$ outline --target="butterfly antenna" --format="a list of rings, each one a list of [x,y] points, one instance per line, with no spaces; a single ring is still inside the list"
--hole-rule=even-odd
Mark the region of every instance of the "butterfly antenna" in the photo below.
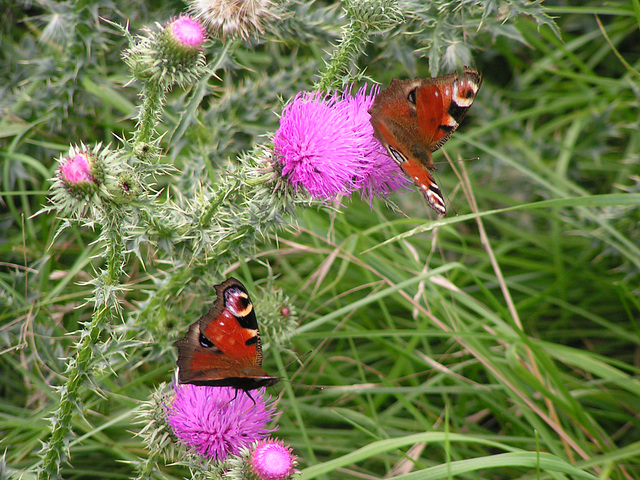
[[[296,362],[300,364],[300,365],[304,365],[301,359],[307,356],[311,353],[312,353],[313,349],[310,349],[310,350],[284,365],[283,368],[279,369],[276,373],[280,373],[284,371],[291,365]]]
[[[469,158],[459,158],[455,160],[456,163],[478,161],[480,157],[473,157]],[[442,161],[434,162],[434,165],[437,166],[441,165],[450,164],[455,161],[452,160],[445,160],[447,161]]]
[[[279,372],[283,371],[292,364],[296,362],[304,366],[304,364],[301,360],[305,357],[309,355],[314,351],[311,349],[306,352],[295,359],[286,364],[283,368],[278,371]],[[327,387],[321,386],[311,385],[298,383],[294,383],[291,379],[282,379],[281,377],[281,381],[286,382],[292,385],[305,387],[316,390],[322,390]]]
[[[317,390],[323,390],[328,387],[327,386],[323,386],[304,384],[300,383],[287,379],[281,379],[282,382],[285,382],[295,386],[305,387],[310,389]]]

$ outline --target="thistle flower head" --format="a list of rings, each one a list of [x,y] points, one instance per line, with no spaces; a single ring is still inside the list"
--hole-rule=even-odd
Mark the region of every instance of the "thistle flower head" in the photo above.
[[[368,200],[371,207],[374,197],[385,197],[390,193],[402,188],[407,188],[410,182],[395,162],[391,160],[383,146],[373,135],[374,131],[370,121],[370,116],[368,112],[379,91],[379,87],[375,86],[367,91],[367,87],[361,87],[353,98],[350,94],[348,89],[343,96],[343,101],[346,105],[348,114],[352,120],[354,136],[359,139],[363,153],[363,172],[362,179],[356,186],[361,192],[361,197]]]
[[[314,198],[330,198],[340,194],[348,194],[361,179],[359,157],[361,153],[358,143],[350,134],[351,130],[350,122],[344,111],[336,106],[339,101],[337,96],[322,97],[318,94],[303,94],[298,95],[284,110],[280,122],[280,126],[274,138],[274,148],[277,159],[282,165],[282,173],[294,187],[304,187]]]
[[[364,87],[353,97],[348,91],[340,97],[336,95],[323,97],[318,94],[299,94],[283,111],[279,128],[274,137],[274,154],[281,167],[281,175],[294,187],[304,187],[314,198],[330,198],[340,194],[348,194],[357,189],[362,189],[371,200],[373,196],[382,196],[408,183],[390,158],[384,154],[381,145],[374,137],[368,110],[378,90],[373,89],[368,94]]]
[[[291,478],[294,473],[297,462],[297,458],[292,452],[290,446],[285,446],[281,440],[268,439],[258,442],[250,456],[250,461],[251,469],[258,479],[263,480],[285,480]]]
[[[211,33],[220,35],[224,38],[228,36],[237,36],[243,39],[247,39],[253,31],[264,32],[263,23],[279,19],[274,10],[274,3],[269,0],[189,0],[188,5],[189,11],[197,18],[202,21]]]
[[[252,394],[255,404],[245,392],[229,387],[198,386],[187,384],[176,384],[175,395],[171,404],[167,409],[167,422],[172,428],[175,435],[188,447],[196,451],[199,455],[217,460],[224,460],[229,454],[238,454],[241,448],[266,437],[274,430],[266,427],[276,410],[266,405],[270,398],[264,399],[265,392],[263,388]]]
[[[81,144],[76,146],[71,146],[67,153],[58,158],[57,174],[52,180],[51,190],[52,194],[51,199],[54,208],[65,215],[77,218],[95,218],[98,210],[102,208],[104,200],[112,200],[112,193],[117,185],[116,175],[120,172],[118,152],[114,152],[100,144],[90,148]]]
[[[146,35],[137,37],[131,46],[123,52],[123,58],[134,76],[141,81],[155,83],[165,90],[176,84],[182,87],[195,83],[204,72],[205,64],[205,58],[202,47],[206,37],[203,27],[195,20],[188,16],[181,16],[162,26],[158,25],[157,31],[147,31]]]
[[[96,177],[100,175],[96,170],[95,160],[86,152],[77,152],[75,156],[63,158],[58,169],[59,176],[67,190],[71,193],[80,196],[92,193],[98,188],[99,182]]]
[[[166,28],[170,33],[177,46],[184,48],[186,50],[201,50],[202,46],[206,39],[205,29],[197,21],[190,17],[182,14],[180,17],[170,22]]]

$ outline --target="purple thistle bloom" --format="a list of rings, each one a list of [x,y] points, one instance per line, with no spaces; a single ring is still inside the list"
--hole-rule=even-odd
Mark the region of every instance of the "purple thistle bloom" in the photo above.
[[[296,471],[297,458],[292,452],[290,446],[285,446],[281,440],[266,439],[258,443],[251,454],[250,464],[253,471],[261,480],[285,480],[290,478]]]
[[[182,15],[170,23],[170,29],[176,41],[181,45],[187,48],[198,49],[200,48],[206,39],[204,28],[197,21],[186,15]]]
[[[80,184],[86,184],[93,183],[96,181],[91,172],[92,169],[90,161],[85,153],[78,153],[72,158],[66,158],[60,166],[59,171],[62,179],[69,187],[74,187]]]
[[[231,387],[221,387],[199,386],[188,384],[176,384],[175,395],[171,404],[167,409],[167,422],[172,428],[175,435],[188,447],[193,449],[202,456],[222,461],[230,454],[238,454],[242,448],[266,437],[276,429],[266,427],[276,409],[267,404],[270,398],[264,399],[264,388],[253,394],[255,404],[244,391],[239,391]]]
[[[402,172],[386,154],[383,148],[374,137],[368,111],[378,91],[376,86],[367,94],[364,86],[353,98],[348,90],[340,97],[336,95],[321,97],[319,93],[311,94],[301,93],[284,109],[279,128],[274,137],[274,149],[277,159],[282,166],[282,176],[295,187],[303,186],[314,198],[332,198],[339,194],[350,195],[354,190],[363,189],[362,196],[368,196],[371,204],[373,196],[383,196],[408,184]]]
[[[348,90],[343,95],[342,102],[345,106],[346,111],[352,122],[352,132],[354,136],[360,143],[363,154],[362,162],[363,174],[362,180],[355,187],[361,190],[361,198],[368,198],[371,207],[374,197],[385,197],[390,193],[401,188],[407,188],[410,182],[399,167],[388,155],[385,149],[373,135],[374,131],[370,121],[370,116],[368,112],[379,91],[379,87],[374,85],[367,94],[367,86],[360,88],[353,98]]]
[[[318,94],[303,93],[296,96],[292,103],[285,107],[280,123],[280,127],[274,138],[274,149],[277,157],[283,167],[282,173],[294,187],[303,186],[315,198],[330,198],[340,194],[348,194],[360,180],[360,146],[349,134],[351,127],[349,117],[335,105],[339,103],[337,96],[327,96],[323,98]]]

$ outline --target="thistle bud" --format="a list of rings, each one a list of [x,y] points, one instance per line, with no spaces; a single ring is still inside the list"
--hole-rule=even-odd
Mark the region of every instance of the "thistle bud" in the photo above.
[[[100,182],[101,173],[96,166],[96,162],[89,152],[84,151],[62,158],[58,171],[58,175],[63,184],[65,189],[72,195],[78,198],[87,196],[95,192],[99,186]]]
[[[135,77],[141,81],[159,84],[163,89],[167,89],[176,84],[182,87],[195,83],[204,71],[205,63],[205,56],[202,48],[206,38],[205,30],[197,21],[188,16],[179,16],[154,32],[149,31],[146,35],[138,37],[133,45],[124,52],[123,57]]]

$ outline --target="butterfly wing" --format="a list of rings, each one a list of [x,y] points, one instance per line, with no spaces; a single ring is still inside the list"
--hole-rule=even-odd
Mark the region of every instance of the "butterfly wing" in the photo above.
[[[275,384],[280,379],[268,375],[261,367],[262,361],[262,351],[256,316],[252,303],[244,286],[233,277],[216,286],[217,297],[212,309],[195,323],[191,325],[185,337],[175,343],[178,349],[179,382],[215,386],[229,386],[245,390],[249,390]]]
[[[416,110],[419,129],[423,138],[431,152],[438,150],[449,138],[459,126],[473,102],[482,83],[482,77],[476,70],[465,67],[461,76],[454,74],[425,80],[425,84],[416,91]]]
[[[434,169],[431,153],[441,147],[455,130],[471,105],[483,79],[476,71],[466,67],[460,78],[455,74],[435,78],[408,80],[403,81],[394,79],[388,87],[377,95],[369,111],[375,136],[387,150],[389,154],[422,191],[432,208],[442,214],[446,213],[445,203],[441,192],[429,170]]]

